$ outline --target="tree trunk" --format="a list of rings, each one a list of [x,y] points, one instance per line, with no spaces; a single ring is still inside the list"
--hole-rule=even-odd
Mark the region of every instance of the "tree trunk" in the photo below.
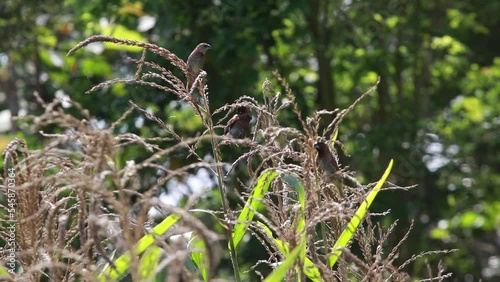
[[[327,18],[325,14],[329,12],[329,1],[315,0],[309,2],[310,6],[310,10],[306,17],[307,22],[312,36],[315,49],[315,54],[314,54],[318,64],[318,74],[319,78],[317,83],[318,99],[317,99],[322,108],[332,110],[336,108],[336,99],[333,74],[331,65],[333,58],[333,54],[329,53],[327,48],[333,43],[329,41],[332,30],[331,26],[326,22]]]

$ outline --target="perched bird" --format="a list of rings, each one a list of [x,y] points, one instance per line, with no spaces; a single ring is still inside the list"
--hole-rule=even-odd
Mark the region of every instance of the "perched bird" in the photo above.
[[[241,139],[246,138],[249,134],[250,125],[249,124],[252,118],[251,112],[249,108],[245,106],[241,106],[237,108],[236,114],[228,122],[224,130],[224,135],[228,134],[234,138]]]
[[[320,168],[330,176],[333,176],[336,172],[340,170],[340,169],[337,156],[333,154],[330,150],[328,145],[322,142],[317,141],[314,145],[315,149],[316,149],[318,154],[317,158],[317,162]]]
[[[317,160],[318,165],[333,183],[337,189],[340,199],[344,198],[342,175],[336,174],[340,169],[337,156],[331,152],[329,146],[322,142],[315,142],[314,146],[318,153]]]
[[[191,53],[187,60],[187,83],[186,85],[188,90],[190,89],[196,78],[202,69],[204,65],[206,52],[213,47],[206,43],[199,43],[196,47]]]

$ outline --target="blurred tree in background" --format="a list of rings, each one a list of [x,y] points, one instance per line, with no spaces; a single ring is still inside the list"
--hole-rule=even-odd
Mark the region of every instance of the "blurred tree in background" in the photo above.
[[[262,82],[276,69],[288,80],[305,116],[318,109],[346,108],[380,76],[381,82],[375,94],[361,103],[342,123],[339,136],[352,156],[341,156],[342,163],[359,172],[358,179],[377,179],[389,158],[396,160],[391,181],[402,186],[418,184],[417,188],[407,192],[384,192],[376,202],[375,211],[392,210],[391,216],[400,221],[396,235],[403,235],[412,219],[416,225],[410,236],[411,244],[405,244],[402,261],[423,250],[442,248],[459,248],[458,252],[447,256],[444,266],[455,273],[455,281],[498,281],[500,275],[500,146],[500,1],[339,1],[335,0],[267,1],[220,0],[208,1],[138,1],[112,0],[20,1],[8,0],[0,3],[0,127],[6,135],[0,137],[0,145],[4,146],[16,134],[29,140],[37,147],[37,135],[32,135],[22,124],[10,123],[10,115],[39,114],[42,110],[35,101],[33,93],[38,92],[42,98],[67,97],[82,104],[106,127],[105,121],[117,119],[129,106],[128,99],[147,108],[187,136],[201,128],[192,110],[186,110],[175,98],[138,85],[113,85],[89,96],[83,93],[98,83],[117,77],[134,77],[127,57],[140,58],[140,50],[116,45],[94,44],[70,57],[64,56],[72,46],[91,35],[100,34],[159,44],[185,59],[200,41],[213,45],[205,64],[212,110],[245,95],[261,100]],[[148,137],[165,136],[165,132],[148,128],[148,120],[136,112],[126,130]],[[183,154],[170,161],[168,165],[175,167],[177,162],[188,162]],[[247,259],[252,265],[257,258],[250,252]],[[199,205],[218,206],[216,200]],[[140,151],[136,156],[123,156],[123,160],[140,157]],[[293,125],[297,120],[281,121]]]

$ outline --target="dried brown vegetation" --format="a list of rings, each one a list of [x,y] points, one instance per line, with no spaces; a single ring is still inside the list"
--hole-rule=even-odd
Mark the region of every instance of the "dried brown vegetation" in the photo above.
[[[191,89],[186,89],[183,78],[176,77],[170,70],[145,59],[147,51],[159,55],[186,74],[186,63],[168,50],[151,44],[94,35],[77,45],[68,55],[91,43],[104,41],[145,48],[141,59],[131,59],[137,66],[135,78],[106,81],[90,89],[90,93],[115,83],[133,83],[147,86],[173,94],[193,108],[206,129],[195,137],[182,136],[158,117],[131,101],[129,110],[107,128],[99,128],[88,111],[75,102],[70,102],[79,112],[78,116],[68,114],[58,98],[50,103],[37,98],[46,110],[42,115],[26,117],[25,122],[35,130],[52,125],[61,133],[42,133],[44,145],[41,149],[29,149],[23,140],[16,139],[5,149],[4,178],[9,176],[8,168],[14,168],[16,180],[15,235],[17,260],[22,268],[14,281],[98,281],[96,274],[106,264],[112,265],[117,257],[127,251],[131,252],[130,275],[133,281],[141,281],[140,259],[134,246],[144,234],[150,234],[153,222],[147,212],[154,207],[161,215],[176,214],[183,218],[178,225],[155,239],[155,243],[164,253],[155,273],[168,270],[166,281],[198,281],[202,277],[185,263],[193,250],[175,235],[193,232],[204,241],[206,254],[209,259],[209,280],[221,277],[219,261],[230,252],[236,272],[255,271],[262,264],[273,268],[286,258],[260,226],[252,221],[250,231],[268,252],[267,259],[258,261],[252,269],[239,269],[236,252],[225,247],[242,206],[262,172],[270,168],[281,173],[264,197],[265,209],[256,211],[256,217],[273,231],[274,236],[293,247],[297,245],[297,192],[280,176],[289,175],[298,180],[306,188],[306,235],[309,240],[307,255],[319,269],[324,281],[410,281],[404,267],[423,256],[442,254],[448,251],[437,251],[418,254],[403,262],[398,260],[398,249],[408,236],[396,240],[391,237],[396,223],[386,228],[372,222],[372,217],[386,214],[370,214],[351,243],[358,251],[345,249],[337,265],[331,270],[326,261],[332,246],[373,184],[363,185],[356,180],[355,173],[346,169],[339,172],[342,183],[333,183],[323,176],[316,163],[316,152],[313,145],[316,140],[333,140],[344,117],[360,100],[374,90],[375,86],[343,111],[318,111],[311,117],[303,118],[295,102],[294,96],[284,79],[274,74],[283,91],[277,91],[268,79],[264,82],[262,103],[251,97],[245,96],[214,111],[210,109],[208,88],[205,84],[205,71],[199,74]],[[168,182],[203,167],[216,176],[222,205],[219,210],[202,210],[215,216],[226,231],[221,233],[198,218],[193,210],[202,194],[193,194],[182,207],[170,206],[159,200],[160,188]],[[142,113],[169,134],[167,138],[146,138],[130,133],[118,133],[117,129],[134,110]],[[253,133],[249,139],[235,139],[220,135],[225,123],[241,105],[247,107],[254,113]],[[238,164],[247,170],[248,178],[238,180],[241,190],[239,208],[230,208],[227,197],[228,185],[224,180]],[[180,150],[198,160],[172,170],[165,165],[171,154]],[[245,150],[225,171],[221,151],[226,146],[237,146]],[[302,128],[288,127],[280,123],[280,115],[284,112],[295,114]],[[449,276],[440,265],[422,281],[443,281]],[[1,239],[7,243],[10,220],[8,213],[1,213]],[[119,157],[139,148],[146,154],[140,159],[123,160]],[[196,150],[205,142],[213,147],[210,161]],[[152,183],[143,172],[152,169],[162,173]],[[289,271],[288,279],[306,276],[301,271]],[[320,134],[321,119],[334,119]],[[217,123],[213,123],[213,116],[226,113]],[[174,141],[175,145],[166,147],[161,144],[165,141]],[[200,101],[192,94],[197,90],[201,97]],[[388,189],[407,189],[392,185]],[[335,148],[344,148],[337,140]],[[8,188],[5,184],[2,189],[5,196]],[[8,210],[8,202],[2,203]]]

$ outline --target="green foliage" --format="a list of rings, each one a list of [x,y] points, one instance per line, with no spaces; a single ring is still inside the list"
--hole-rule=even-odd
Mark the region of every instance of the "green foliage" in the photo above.
[[[301,253],[303,248],[305,248],[305,242],[302,242],[301,245],[297,246],[287,257],[280,266],[267,277],[264,281],[265,282],[279,281],[285,278],[286,275],[288,271],[290,271],[293,267],[295,262],[299,257]]]
[[[205,256],[206,248],[205,243],[196,236],[195,236],[191,239],[190,244],[190,246],[200,251],[196,251],[196,250],[192,252],[191,257],[193,261],[200,270],[200,272],[202,276],[205,281],[208,281],[209,276],[209,267],[207,261],[206,261],[209,257]]]
[[[302,269],[303,273],[310,279],[313,281],[325,281],[321,277],[320,271],[309,258],[305,257],[302,261],[304,262],[304,269]],[[273,237],[272,232],[264,223],[258,222],[261,228],[263,228],[268,236],[273,239],[273,241],[277,246],[280,252],[288,258],[290,257],[289,244]],[[305,247],[303,246],[297,246],[294,250],[300,250],[299,247]]]
[[[374,200],[389,175],[390,171],[392,170],[393,160],[391,160],[386,170],[381,178],[375,186],[370,192],[357,210],[356,212],[339,237],[332,249],[332,254],[329,256],[328,261],[329,266],[332,267],[335,265],[342,252],[342,248],[347,248],[348,243],[355,234],[356,230],[365,216],[368,211],[368,209]]]
[[[234,242],[234,247],[237,248],[240,242],[248,228],[249,227],[254,215],[256,210],[262,209],[262,198],[269,188],[271,183],[278,173],[270,170],[263,173],[253,190],[252,196],[248,198],[247,203],[241,212],[238,218],[237,224],[233,227],[233,233],[232,237]]]
[[[156,272],[159,267],[159,264],[163,255],[163,251],[160,247],[152,246],[146,250],[144,254],[141,258],[139,264],[139,277],[140,281],[155,281],[154,279],[159,276]]]
[[[148,274],[147,270],[149,266],[154,268],[154,262],[158,262],[160,249],[153,245],[155,241],[155,236],[160,236],[167,232],[180,218],[178,215],[171,215],[163,220],[163,221],[154,228],[152,234],[145,235],[137,244],[135,247],[135,255],[140,255],[146,251],[146,255],[141,258],[140,268]],[[131,257],[130,259],[131,254],[127,252],[113,262],[114,266],[109,265],[105,266],[99,276],[100,281],[118,281],[126,275],[130,269]],[[149,274],[153,274],[150,271]]]

